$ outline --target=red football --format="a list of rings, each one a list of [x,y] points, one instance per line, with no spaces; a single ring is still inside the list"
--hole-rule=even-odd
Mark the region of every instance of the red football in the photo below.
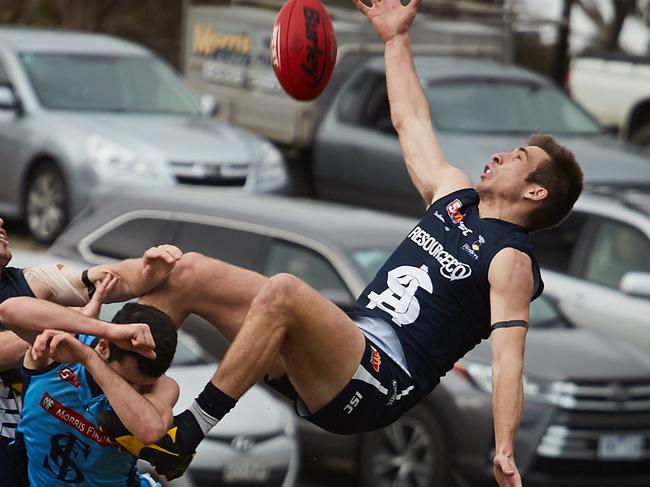
[[[288,0],[277,15],[274,25],[271,41],[272,62],[275,73],[283,89],[291,96],[299,100],[311,100],[317,97],[325,88],[331,76],[336,62],[337,46],[333,26],[327,11],[319,0]]]

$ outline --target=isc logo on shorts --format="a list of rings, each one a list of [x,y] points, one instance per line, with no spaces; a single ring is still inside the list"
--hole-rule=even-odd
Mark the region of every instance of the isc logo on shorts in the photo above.
[[[361,393],[357,391],[352,397],[348,403],[344,408],[344,410],[347,414],[351,414],[356,406],[358,406],[358,405],[363,397]]]

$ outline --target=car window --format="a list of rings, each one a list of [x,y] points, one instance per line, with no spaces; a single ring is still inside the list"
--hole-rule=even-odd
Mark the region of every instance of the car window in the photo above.
[[[5,84],[10,82],[8,74],[1,59],[0,60],[0,83]]]
[[[618,288],[621,279],[625,273],[634,271],[650,273],[650,241],[638,230],[626,224],[610,220],[603,220],[599,225],[593,237],[592,244],[585,264],[583,277],[588,281],[614,288]]]
[[[169,113],[195,115],[199,114],[199,108],[194,97],[171,70],[162,62],[151,56],[125,56],[47,53],[23,53],[20,58],[38,98],[45,107],[57,110],[107,111],[149,113]]]
[[[391,121],[390,110],[387,93],[385,76],[366,71],[360,75],[342,95],[338,105],[337,115],[342,121],[389,134],[396,134]]]
[[[252,232],[215,225],[198,223],[190,223],[186,222],[181,224],[178,235],[175,241],[177,246],[185,252],[193,251],[237,265],[251,269],[255,269],[264,244],[269,238]]]
[[[573,212],[563,223],[556,227],[531,234],[531,240],[535,248],[535,254],[541,267],[566,274],[570,273],[573,256],[577,253],[576,251],[580,238],[582,232],[588,219],[584,213],[577,212]]]
[[[350,252],[350,256],[360,271],[361,271],[365,281],[370,282],[394,250],[393,248],[388,249],[384,248],[373,248],[369,249],[358,249]]]
[[[292,274],[296,276],[318,291],[327,295],[335,294],[339,296],[343,293],[348,298],[352,298],[345,283],[335,269],[326,258],[314,251],[301,246],[280,240],[272,240],[269,253],[264,268],[264,274],[268,276],[284,272]]]
[[[376,77],[372,87],[364,104],[360,122],[362,126],[370,129],[389,134],[397,134],[392,124],[386,82],[384,77]]]
[[[456,80],[431,83],[426,88],[426,95],[429,101],[434,124],[439,130],[457,132],[516,133],[524,132],[528,133],[541,132],[559,134],[597,134],[602,131],[596,122],[572,101],[555,88],[538,84],[506,80],[481,79],[479,80]]]
[[[121,259],[139,257],[150,247],[171,242],[173,231],[175,224],[167,220],[152,218],[137,218],[125,222],[97,238],[90,245],[90,249],[94,254],[112,258]]]
[[[362,75],[357,77],[345,90],[342,94],[337,106],[337,115],[340,120],[344,122],[354,124],[358,123],[359,118],[359,114],[363,108],[363,104],[364,98],[363,94],[367,89],[368,76],[373,76],[369,73],[365,72]]]

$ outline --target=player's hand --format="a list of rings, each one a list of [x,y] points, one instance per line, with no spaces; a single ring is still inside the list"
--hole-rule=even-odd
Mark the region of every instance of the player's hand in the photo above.
[[[400,0],[371,0],[371,7],[369,7],[360,0],[353,0],[355,5],[368,19],[381,39],[385,42],[400,34],[404,33],[408,31],[415,17],[418,6],[422,0],[412,0],[405,6],[402,5]]]
[[[140,323],[138,324],[112,324],[107,338],[120,348],[136,352],[147,358],[153,359],[157,356],[154,351],[155,343],[149,325]]]
[[[183,255],[182,251],[176,246],[166,244],[150,248],[143,254],[142,261],[142,270],[143,278],[149,282],[162,282],[172,271],[176,263]]]
[[[31,350],[32,359],[37,362],[42,360],[48,358],[56,362],[67,363],[83,362],[94,352],[91,348],[83,344],[75,337],[68,333],[56,330],[45,330],[37,337],[32,345]]]
[[[495,479],[500,487],[522,487],[521,477],[516,466],[512,455],[500,454],[496,454],[493,460],[493,470]]]
[[[106,274],[102,280],[99,283],[92,298],[84,307],[76,308],[72,308],[84,315],[93,318],[98,318],[102,306],[106,301],[108,297],[118,283],[118,279],[111,274]]]

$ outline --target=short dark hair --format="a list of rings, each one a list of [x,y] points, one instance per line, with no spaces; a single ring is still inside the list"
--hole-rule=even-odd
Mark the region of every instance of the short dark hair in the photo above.
[[[152,306],[135,303],[127,303],[115,315],[112,322],[117,324],[144,323],[149,325],[155,344],[156,359],[148,359],[136,352],[122,349],[109,341],[109,354],[108,361],[119,361],[129,355],[136,360],[139,371],[146,376],[157,378],[164,374],[171,364],[177,345],[177,333],[176,328],[172,320],[167,314]]]
[[[583,173],[572,152],[557,142],[552,136],[545,134],[534,134],[528,140],[528,145],[540,147],[551,157],[541,163],[525,178],[526,182],[540,185],[548,191],[548,195],[530,215],[527,229],[532,232],[557,225],[568,216],[583,188]]]

